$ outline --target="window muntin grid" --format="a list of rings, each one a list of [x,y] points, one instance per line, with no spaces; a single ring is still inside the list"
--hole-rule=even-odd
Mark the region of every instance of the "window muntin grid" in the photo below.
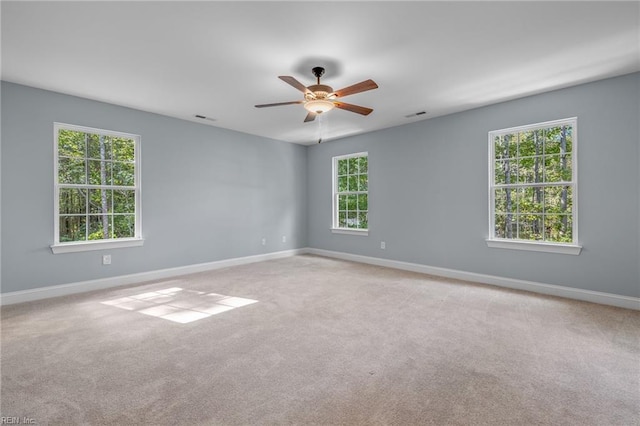
[[[357,153],[333,158],[334,189],[334,198],[333,227],[336,229],[345,229],[368,230],[368,153]]]
[[[490,155],[490,239],[515,240],[567,244],[577,244],[576,201],[576,163],[575,165],[577,120],[573,118],[490,132],[489,132]]]
[[[139,208],[139,136],[79,126],[56,123],[54,127],[55,137],[55,244],[94,242],[128,239],[139,239],[141,232]]]

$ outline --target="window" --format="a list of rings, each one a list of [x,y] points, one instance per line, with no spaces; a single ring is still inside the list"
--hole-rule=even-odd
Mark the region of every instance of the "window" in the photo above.
[[[577,134],[577,118],[572,118],[489,132],[490,208],[490,228],[488,244],[493,247],[557,252],[571,254],[579,254],[580,248],[577,243],[577,200],[576,181],[577,171],[576,156]]]
[[[55,234],[52,249],[54,253],[123,247],[142,244],[141,236],[139,168],[140,136],[78,126],[54,123],[55,143],[54,149],[55,155],[54,179],[55,185]]]
[[[363,235],[367,235],[368,227],[368,153],[362,152],[333,158],[333,231],[339,233],[349,233]]]

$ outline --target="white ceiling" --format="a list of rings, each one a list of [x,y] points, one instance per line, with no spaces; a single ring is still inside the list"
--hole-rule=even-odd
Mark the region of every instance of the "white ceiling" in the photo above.
[[[1,2],[2,50],[1,79],[285,141],[306,144],[367,132],[568,86],[640,70],[640,2],[615,2],[268,2]],[[306,85],[314,84],[311,68],[317,65],[327,68],[322,82],[337,89],[371,78],[380,88],[343,98],[347,102],[375,109],[368,117],[336,109],[315,122],[303,123],[306,112],[300,104],[260,109],[255,104],[300,100],[303,94],[276,77],[290,74]],[[421,111],[428,113],[411,119],[405,116]],[[195,114],[211,117],[214,121],[196,119]]]

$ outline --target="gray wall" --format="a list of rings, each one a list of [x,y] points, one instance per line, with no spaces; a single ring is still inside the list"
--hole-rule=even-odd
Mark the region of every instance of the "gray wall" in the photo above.
[[[84,99],[2,82],[2,145],[1,149],[2,293],[193,264],[308,246],[318,248],[630,296],[640,296],[640,138],[639,123],[640,74],[632,74],[318,145],[304,147]],[[579,146],[579,231],[583,252],[578,256],[493,249],[486,246],[488,216],[487,193],[487,133],[491,130],[573,116],[578,116]],[[53,241],[53,121],[142,134],[142,194],[144,247],[53,255],[48,247]],[[370,233],[368,237],[331,234],[331,156],[368,150],[370,158]],[[114,264],[101,266],[101,255],[110,252]],[[387,250],[380,250],[380,241],[386,241]],[[287,235],[287,243],[281,243],[281,235]],[[259,242],[266,236],[266,248]]]
[[[1,174],[2,194],[2,292],[8,292],[247,256],[307,246],[306,153],[305,147],[70,96],[3,82],[2,87]],[[55,121],[137,134],[141,135],[142,205],[144,247],[52,255],[49,247],[53,242],[53,127]],[[106,253],[112,254],[112,265],[102,266],[100,257]],[[267,238],[267,246],[260,245],[262,237]],[[280,242],[283,235],[287,237],[287,243]]]
[[[636,297],[640,296],[639,253],[640,218],[639,213],[639,123],[640,74],[631,74],[384,130],[308,147],[308,239],[311,247],[538,282]],[[579,256],[488,248],[484,240],[488,235],[488,150],[487,133],[492,130],[563,118],[578,116],[578,150],[579,238],[584,250]],[[331,157],[360,151],[369,151],[370,210],[369,237],[331,234]],[[386,241],[386,250],[380,250],[380,241]]]

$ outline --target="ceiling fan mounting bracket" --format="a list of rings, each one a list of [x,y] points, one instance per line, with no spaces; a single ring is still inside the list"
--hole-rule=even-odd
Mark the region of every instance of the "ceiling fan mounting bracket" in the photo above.
[[[319,85],[319,80],[321,76],[325,73],[325,69],[322,67],[318,66],[311,69],[314,76],[318,79],[318,83]]]

